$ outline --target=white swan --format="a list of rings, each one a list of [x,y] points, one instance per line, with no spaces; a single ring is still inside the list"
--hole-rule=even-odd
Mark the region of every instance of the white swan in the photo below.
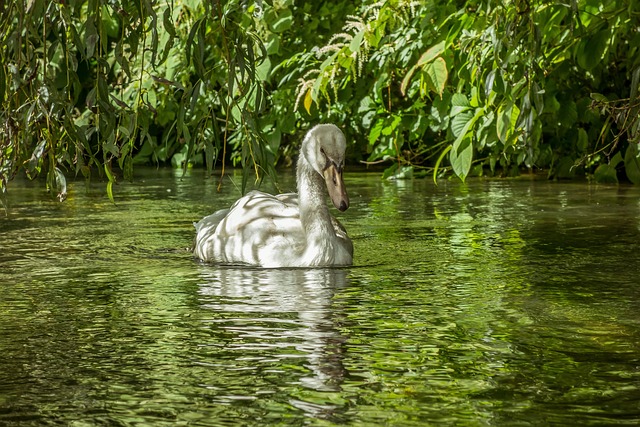
[[[257,191],[251,192],[238,200],[231,208],[218,211],[195,224],[196,232],[193,254],[204,261],[220,263],[242,263],[267,267],[311,267],[352,265],[353,246],[344,228],[329,212],[325,199],[325,186],[335,207],[344,212],[350,205],[342,177],[346,144],[345,137],[337,126],[330,124],[322,124],[314,127],[307,133],[303,141],[297,167],[297,183],[298,193],[281,194],[276,196]]]

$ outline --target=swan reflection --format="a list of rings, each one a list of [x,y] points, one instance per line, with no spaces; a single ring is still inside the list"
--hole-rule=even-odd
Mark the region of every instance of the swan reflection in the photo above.
[[[208,268],[203,266],[199,295],[202,306],[212,311],[212,317],[205,322],[213,324],[212,328],[225,337],[223,344],[225,354],[238,352],[233,358],[234,362],[257,364],[278,361],[282,367],[282,360],[287,359],[290,366],[299,365],[292,379],[291,372],[281,375],[291,383],[318,391],[339,390],[344,374],[342,363],[342,345],[345,339],[335,327],[340,315],[332,309],[332,299],[337,290],[347,285],[346,271],[338,269],[261,269],[222,267]]]

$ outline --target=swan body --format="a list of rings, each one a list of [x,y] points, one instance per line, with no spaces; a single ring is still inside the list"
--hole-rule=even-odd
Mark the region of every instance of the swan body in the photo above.
[[[203,261],[235,264],[239,263],[271,267],[311,267],[352,265],[353,246],[343,226],[330,214],[325,199],[327,191],[336,209],[343,211],[349,207],[349,201],[342,176],[346,143],[344,135],[335,125],[321,124],[311,129],[304,138],[297,166],[297,182],[298,192],[276,195],[253,191],[236,201],[231,208],[218,211],[195,224],[196,232],[194,255]]]

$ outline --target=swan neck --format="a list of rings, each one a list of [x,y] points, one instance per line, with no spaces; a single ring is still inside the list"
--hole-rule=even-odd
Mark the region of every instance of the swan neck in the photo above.
[[[301,155],[297,166],[297,181],[300,215],[301,221],[307,234],[319,233],[324,236],[331,235],[335,235],[335,231],[331,222],[331,217],[326,203],[325,184],[322,176],[315,171],[304,157],[304,155]]]

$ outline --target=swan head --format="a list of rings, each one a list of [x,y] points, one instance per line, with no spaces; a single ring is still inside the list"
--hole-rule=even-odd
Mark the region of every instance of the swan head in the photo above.
[[[343,179],[343,171],[345,158],[346,144],[346,140],[344,135],[338,127],[332,124],[320,124],[312,128],[306,135],[302,145],[302,154],[313,169],[323,177],[329,195],[335,207],[342,212],[349,208],[349,199],[345,187]]]

